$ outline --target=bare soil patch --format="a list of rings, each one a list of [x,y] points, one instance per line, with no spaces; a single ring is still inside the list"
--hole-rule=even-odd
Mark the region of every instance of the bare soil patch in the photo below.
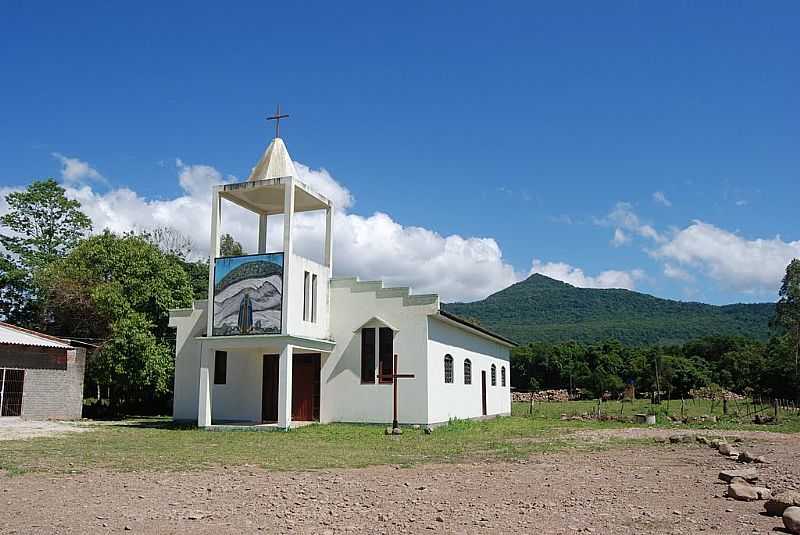
[[[726,486],[717,480],[719,470],[740,466],[707,447],[691,444],[533,455],[527,460],[513,463],[495,462],[415,466],[411,468],[384,466],[356,469],[297,472],[272,472],[248,466],[193,472],[91,472],[72,475],[30,474],[14,477],[0,475],[0,533],[182,533],[264,532],[273,533],[502,533],[699,533],[769,533],[781,525],[780,519],[762,516],[763,502],[737,502],[722,497]],[[762,483],[777,490],[800,487],[800,440],[793,435],[729,433],[745,438],[744,446],[768,457],[770,464],[757,466]],[[602,433],[630,433],[626,430],[609,430]]]
[[[43,437],[53,436],[65,433],[90,431],[90,427],[85,427],[73,422],[45,421],[32,421],[14,417],[4,417],[0,419],[0,441],[7,440],[14,440]]]

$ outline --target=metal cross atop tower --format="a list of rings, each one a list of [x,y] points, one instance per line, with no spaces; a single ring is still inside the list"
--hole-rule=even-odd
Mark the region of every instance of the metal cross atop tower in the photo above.
[[[280,137],[279,134],[279,126],[281,118],[287,118],[290,116],[287,114],[281,114],[280,106],[278,103],[276,114],[267,118],[267,120],[276,120],[276,131],[275,136],[276,138]]]

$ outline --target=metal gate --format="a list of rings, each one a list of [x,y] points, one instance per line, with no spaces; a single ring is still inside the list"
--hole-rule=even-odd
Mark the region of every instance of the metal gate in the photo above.
[[[10,369],[2,368],[0,371],[0,416],[21,416],[22,408],[23,388],[24,384],[25,370],[19,369]]]

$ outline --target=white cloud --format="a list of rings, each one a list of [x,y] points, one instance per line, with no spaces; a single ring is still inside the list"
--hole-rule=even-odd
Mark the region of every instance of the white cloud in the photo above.
[[[595,223],[602,226],[609,226],[626,231],[657,242],[662,242],[666,239],[659,233],[651,225],[643,223],[636,213],[634,212],[631,204],[624,202],[618,202],[610,213],[604,218],[595,220]],[[620,243],[615,244],[620,246]]]
[[[518,281],[522,277],[503,258],[499,244],[492,238],[440,234],[425,228],[401,225],[387,214],[379,212],[366,216],[347,212],[354,203],[352,194],[324,169],[314,169],[295,161],[300,180],[333,200],[336,208],[334,219],[334,272],[340,276],[358,276],[363,279],[383,279],[387,285],[409,285],[417,292],[437,292],[444,301],[479,299]],[[94,233],[107,228],[118,233],[133,230],[145,230],[160,226],[172,227],[192,240],[198,257],[207,256],[209,249],[210,217],[210,186],[235,179],[208,165],[190,164],[176,159],[177,179],[183,194],[167,199],[149,199],[126,187],[115,188],[100,192],[83,180],[92,177],[89,164],[70,157],[69,162],[79,162],[83,171],[78,172],[73,164],[68,178],[64,175],[64,186],[68,196],[80,201],[83,209],[92,219]],[[299,213],[294,220],[297,253],[316,259],[322,257],[324,225],[322,213]],[[257,216],[230,203],[223,203],[221,231],[231,233],[250,253],[257,248]],[[268,249],[280,251],[282,239],[282,217],[269,217],[268,228]],[[0,200],[0,214],[8,209]]]
[[[61,175],[66,184],[78,184],[84,182],[93,181],[102,183],[106,183],[105,177],[99,173],[96,169],[92,168],[88,163],[77,158],[68,157],[58,152],[54,152],[50,154],[62,163]]]
[[[574,286],[585,288],[621,288],[633,290],[638,280],[644,278],[644,271],[637,269],[629,271],[606,270],[595,276],[586,275],[582,269],[562,262],[543,262],[535,258],[529,274],[537,273],[565,282]]]
[[[746,200],[739,200],[735,202],[735,205],[740,207],[748,205],[748,201]]]
[[[688,282],[693,282],[695,279],[690,273],[683,269],[679,267],[673,265],[667,262],[664,266],[664,273],[667,277]]]
[[[625,233],[622,229],[616,228],[614,232],[614,236],[611,243],[616,247],[624,245],[631,241],[631,237]]]
[[[652,253],[654,257],[673,261],[685,266],[697,269],[731,289],[753,293],[776,292],[788,264],[793,258],[800,257],[800,241],[786,242],[778,236],[771,239],[755,239],[749,240],[731,232],[701,221],[696,221],[687,227],[679,231],[667,242]]]
[[[657,191],[653,193],[652,197],[654,201],[667,207],[672,207],[672,202],[668,199],[664,193],[660,191]]]

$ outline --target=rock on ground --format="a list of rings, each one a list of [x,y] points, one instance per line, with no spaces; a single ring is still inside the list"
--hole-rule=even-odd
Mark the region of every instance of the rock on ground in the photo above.
[[[758,472],[754,469],[742,469],[740,470],[725,470],[720,472],[718,477],[722,480],[729,483],[735,478],[740,478],[750,483],[754,482],[758,480]]]
[[[764,507],[767,513],[774,516],[781,516],[787,508],[794,506],[800,506],[800,491],[782,491],[773,493],[771,498],[765,503]]]
[[[784,526],[790,533],[795,534],[800,534],[800,507],[794,506],[786,509],[783,514],[782,518],[783,520]]]

